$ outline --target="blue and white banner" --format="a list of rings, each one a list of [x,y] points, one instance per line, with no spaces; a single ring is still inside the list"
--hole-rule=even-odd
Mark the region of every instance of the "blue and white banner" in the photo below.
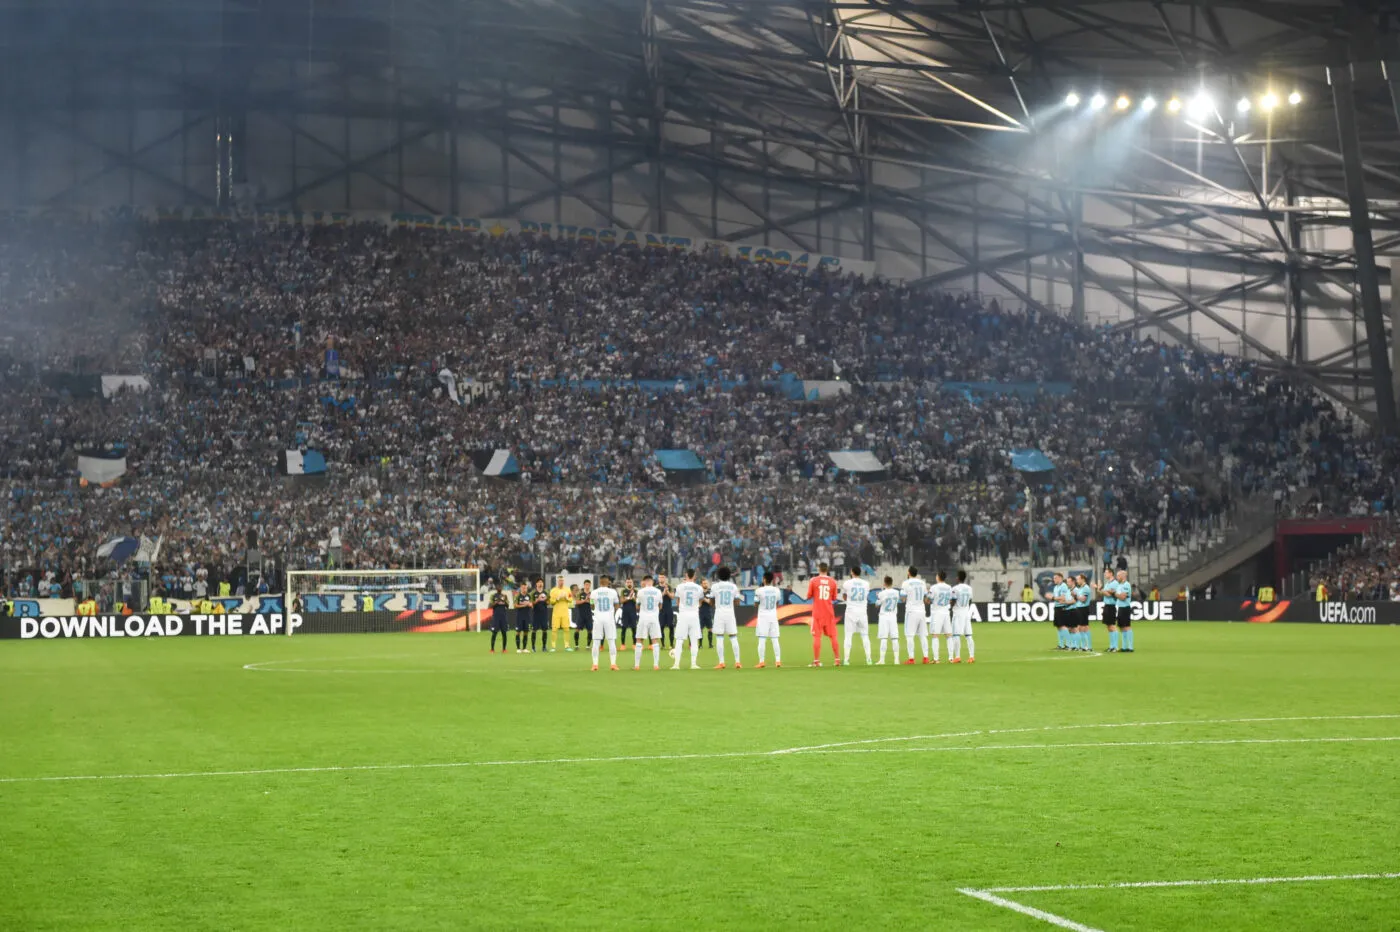
[[[505,479],[518,479],[520,472],[517,460],[509,450],[503,449],[497,449],[493,451],[478,451],[472,454],[474,465],[485,475]]]
[[[282,474],[291,476],[324,474],[327,470],[327,466],[324,456],[320,452],[312,450],[288,450],[283,453],[281,468]]]

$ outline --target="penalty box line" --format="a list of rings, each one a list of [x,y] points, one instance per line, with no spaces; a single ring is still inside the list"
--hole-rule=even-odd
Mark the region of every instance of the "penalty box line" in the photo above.
[[[1056,892],[1094,890],[1149,889],[1321,882],[1339,881],[1386,880],[1400,879],[1400,872],[1310,875],[1288,877],[1236,878],[1221,878],[1186,880],[1126,882],[1101,884],[1079,884],[1012,886],[984,888],[958,888],[959,893],[1073,932],[1104,932],[1100,929],[1057,914],[998,895],[1006,893]]]

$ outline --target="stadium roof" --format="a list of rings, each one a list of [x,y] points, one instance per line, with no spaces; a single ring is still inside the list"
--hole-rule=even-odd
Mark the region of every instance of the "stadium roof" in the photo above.
[[[1229,320],[1216,320],[1249,355],[1294,372],[1338,398],[1337,382],[1390,381],[1375,262],[1368,252],[1309,247],[1306,230],[1370,222],[1383,250],[1400,246],[1400,19],[1381,2],[1057,0],[383,0],[0,0],[0,112],[33,114],[65,108],[285,111],[414,123],[414,135],[483,121],[516,138],[534,135],[569,144],[606,146],[629,155],[584,178],[648,160],[714,173],[733,172],[821,190],[816,207],[787,215],[755,205],[761,221],[733,236],[773,231],[800,243],[795,225],[860,205],[902,216],[929,238],[943,235],[918,218],[939,210],[1003,226],[1022,247],[991,258],[943,243],[961,261],[927,277],[936,284],[972,270],[996,280],[1008,261],[1054,258],[1082,285],[1084,254],[1111,255],[1150,280],[1162,266],[1243,269],[1244,289],[1289,286],[1289,314],[1325,291],[1367,321],[1369,367],[1260,341]],[[1172,319],[1184,311],[1218,319],[1206,297],[1166,283],[1168,304],[1150,308],[1128,299],[1134,318],[1176,338]],[[1120,123],[1137,117],[1135,136],[1083,129],[1093,95],[1104,94],[1110,118],[1121,94],[1127,101]],[[1120,224],[1085,220],[1085,197],[1134,213]],[[968,185],[993,187],[1014,202],[967,206]],[[1205,93],[1212,106],[1167,117],[1166,104]],[[82,79],[117,62],[131,77],[101,84]],[[1107,161],[1084,159],[1086,140],[1116,150]],[[584,199],[584,182],[557,180],[556,189]],[[1347,203],[1370,203],[1370,215],[1347,215]],[[599,114],[599,120],[560,119],[560,112]],[[1139,114],[1149,95],[1160,107],[1154,115]],[[320,178],[285,192],[291,202]],[[1252,113],[1236,111],[1239,98],[1251,99]]]

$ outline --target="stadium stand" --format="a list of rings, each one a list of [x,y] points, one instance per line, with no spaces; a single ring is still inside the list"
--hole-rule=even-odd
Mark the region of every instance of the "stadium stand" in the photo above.
[[[1241,501],[1272,498],[1278,511],[1361,513],[1393,508],[1397,456],[1317,397],[1240,359],[1078,329],[1062,319],[878,280],[792,272],[717,256],[354,224],[309,228],[222,221],[89,223],[16,217],[0,221],[0,300],[13,324],[0,344],[0,455],[6,492],[0,533],[5,585],[12,594],[109,570],[93,553],[111,535],[160,536],[159,575],[181,580],[203,567],[219,578],[237,577],[249,531],[279,568],[321,566],[330,528],[344,528],[347,564],[505,567],[536,557],[550,564],[647,565],[720,553],[733,566],[796,566],[838,549],[869,566],[919,553],[945,564],[1051,563],[1146,550],[1201,534]],[[108,488],[78,482],[76,457],[92,449],[124,454],[127,473]],[[701,485],[674,485],[655,452],[689,449],[705,466]],[[869,450],[887,469],[883,483],[835,468],[830,451]],[[285,450],[319,450],[331,466],[322,479],[285,477]],[[1056,463],[1053,474],[1029,479],[1010,468],[1008,450],[1038,448]],[[510,451],[514,481],[480,475],[480,457]],[[102,391],[100,375],[144,376],[152,388]],[[1036,557],[1026,533],[1024,488],[1035,485]]]

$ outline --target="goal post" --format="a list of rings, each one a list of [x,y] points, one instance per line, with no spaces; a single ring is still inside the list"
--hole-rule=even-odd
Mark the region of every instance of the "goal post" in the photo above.
[[[435,631],[480,630],[480,609],[485,608],[480,568],[431,569],[291,570],[286,572],[285,605],[288,613],[302,616],[301,626],[288,625],[287,633],[347,633],[389,631]]]

